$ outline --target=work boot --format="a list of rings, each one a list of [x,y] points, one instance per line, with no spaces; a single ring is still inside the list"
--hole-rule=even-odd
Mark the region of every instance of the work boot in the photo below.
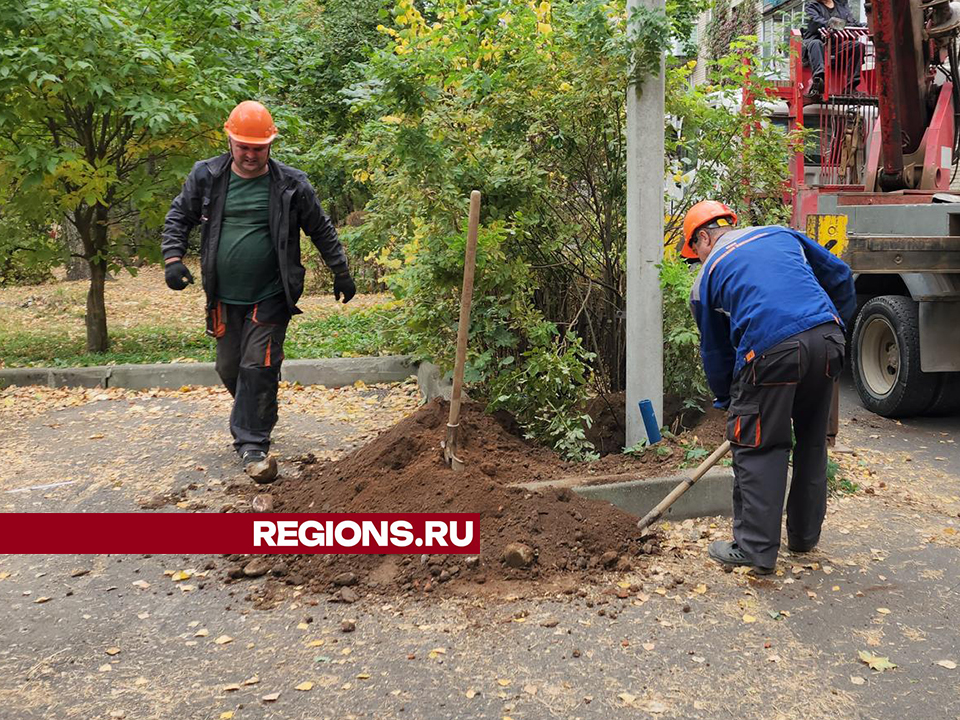
[[[245,451],[242,456],[242,463],[244,472],[256,482],[260,484],[265,484],[273,482],[276,478],[278,474],[278,468],[276,458],[262,450],[258,450],[254,449]]]
[[[758,575],[767,575],[772,573],[774,568],[755,565],[738,546],[734,541],[722,541],[718,540],[711,543],[708,549],[708,553],[711,558],[725,565],[742,566],[749,566],[752,568],[751,573]]]
[[[817,76],[812,78],[810,87],[803,97],[809,101],[817,101],[821,99],[824,89],[824,81],[822,77]]]

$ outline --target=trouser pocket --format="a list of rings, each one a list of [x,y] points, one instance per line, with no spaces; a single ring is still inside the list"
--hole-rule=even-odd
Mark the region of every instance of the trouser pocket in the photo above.
[[[728,414],[726,438],[734,445],[753,448],[759,447],[761,443],[761,423],[759,403],[744,403],[739,405],[732,405]]]
[[[215,305],[207,311],[207,334],[212,337],[217,338],[222,338],[226,332],[226,319],[223,305],[219,300]]]
[[[841,373],[843,369],[845,361],[845,340],[843,335],[839,331],[832,332],[824,336],[825,354],[826,358],[825,365],[825,372],[826,376],[832,379],[836,379]]]
[[[799,383],[801,374],[800,365],[800,342],[796,340],[791,340],[780,343],[767,351],[753,361],[751,376],[752,384],[759,386],[786,385]]]

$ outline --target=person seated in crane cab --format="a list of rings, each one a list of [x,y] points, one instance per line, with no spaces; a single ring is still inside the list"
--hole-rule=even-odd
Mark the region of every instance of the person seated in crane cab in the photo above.
[[[821,29],[841,30],[847,27],[861,27],[844,0],[807,0],[805,7],[806,25],[802,32],[803,44],[803,61],[812,69],[812,85],[806,95],[810,98],[819,98],[824,91],[825,51]],[[832,44],[834,58],[846,58],[851,66],[851,75],[844,89],[844,93],[855,93],[861,81],[861,69],[864,53],[864,46],[854,38],[836,39]]]

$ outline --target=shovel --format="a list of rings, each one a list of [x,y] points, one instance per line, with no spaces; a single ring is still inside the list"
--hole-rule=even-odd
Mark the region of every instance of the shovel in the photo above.
[[[639,521],[637,526],[642,531],[660,519],[666,510],[672,505],[730,450],[730,442],[725,440],[719,447],[697,467],[692,476],[683,480],[654,508]]]
[[[465,254],[464,272],[459,321],[456,352],[450,407],[445,439],[441,444],[443,448],[445,461],[454,471],[459,472],[465,467],[463,461],[458,455],[458,435],[462,388],[474,281],[476,252],[481,193],[475,190],[471,192],[467,242]]]

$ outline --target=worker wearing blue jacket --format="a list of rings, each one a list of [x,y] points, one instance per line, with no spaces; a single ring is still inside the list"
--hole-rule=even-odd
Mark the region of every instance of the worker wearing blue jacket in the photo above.
[[[716,541],[710,545],[709,556],[725,564],[751,566],[758,575],[773,572],[780,544],[781,520],[793,434],[793,477],[787,505],[787,545],[793,552],[808,552],[818,543],[826,508],[827,429],[833,386],[842,369],[845,349],[844,326],[855,315],[856,297],[850,267],[806,236],[783,226],[736,228],[736,213],[722,202],[704,201],[693,206],[685,217],[683,256],[700,260],[702,267],[691,292],[691,308],[701,333],[701,354],[706,376],[719,408],[728,409],[727,438],[731,441],[735,476],[733,499],[733,541]]]

